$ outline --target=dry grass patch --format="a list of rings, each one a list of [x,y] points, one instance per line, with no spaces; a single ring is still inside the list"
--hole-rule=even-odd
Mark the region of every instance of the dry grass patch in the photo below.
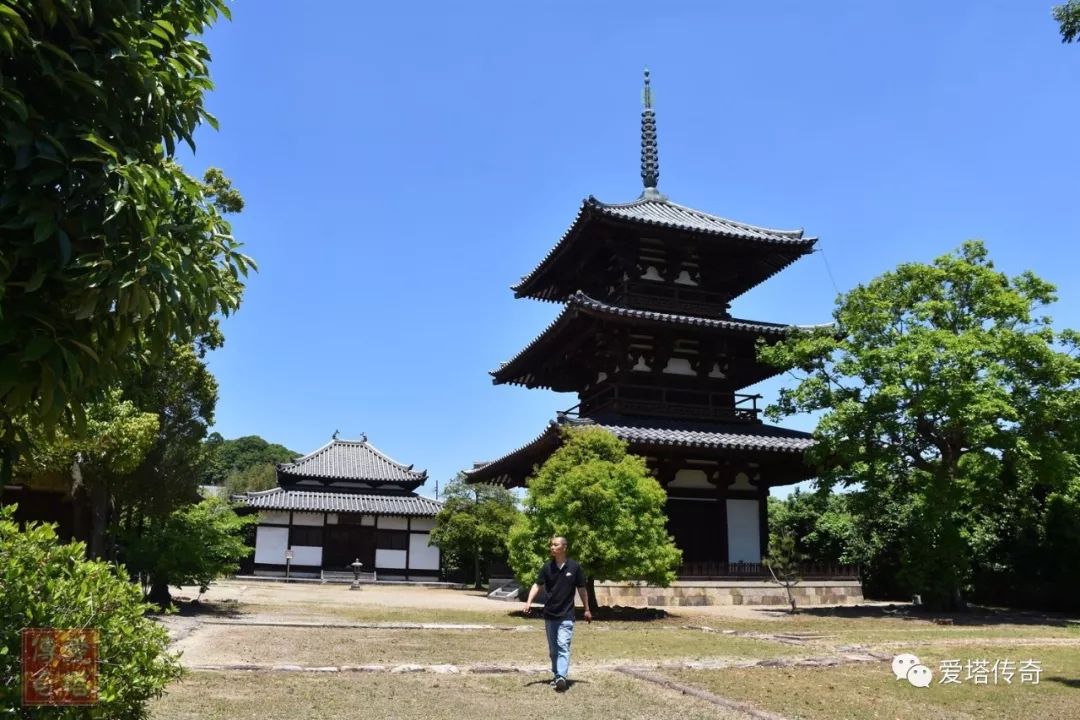
[[[156,720],[227,718],[235,720],[367,718],[458,720],[462,718],[551,716],[566,720],[594,720],[598,718],[618,718],[626,720],[722,720],[737,717],[708,703],[612,673],[594,672],[580,675],[567,694],[557,695],[546,684],[547,677],[533,675],[327,674],[269,673],[194,673],[170,687],[166,696],[152,704],[152,717]]]
[[[927,720],[987,720],[996,718],[1054,720],[1076,720],[1080,706],[1080,647],[1027,647],[1020,652],[1008,647],[960,646],[945,648],[920,648],[916,654],[935,673],[931,688],[917,689],[905,680],[896,680],[887,662],[819,668],[760,668],[664,672],[671,679],[699,687],[726,698],[745,701],[788,717],[809,720],[846,720],[850,718],[869,718]],[[961,674],[962,685],[940,685],[940,661],[948,659],[982,659],[1041,660],[1043,670],[1039,685],[1021,684],[1016,674],[1011,685],[1000,684],[976,685]]]
[[[520,604],[500,603],[487,611],[384,605],[349,605],[317,604],[305,608],[292,604],[250,603],[240,603],[237,607],[242,618],[272,618],[279,621],[288,621],[354,623],[432,623],[479,624],[516,626],[528,624],[528,620],[512,612],[520,609]]]
[[[546,664],[547,648],[542,623],[536,620],[521,630],[472,630],[351,628],[310,628],[243,625],[207,624],[177,644],[184,665],[227,664],[297,664],[310,666],[370,664],[445,664],[464,665],[493,663],[532,666]],[[643,627],[639,624],[579,624],[574,636],[573,655],[574,662],[649,662],[673,659],[759,658],[805,652],[805,649],[764,641],[668,627]]]
[[[938,624],[931,618],[914,617],[910,618],[881,616],[855,617],[836,617],[826,614],[818,615],[777,613],[778,617],[759,620],[726,618],[714,616],[706,617],[683,618],[682,622],[702,625],[718,630],[731,630],[772,634],[801,633],[833,636],[832,640],[841,644],[855,643],[872,645],[880,643],[917,642],[933,643],[943,639],[968,641],[975,644],[982,638],[1011,639],[1026,641],[1037,641],[1041,639],[1059,639],[1080,641],[1080,623],[1048,618],[1043,623],[1036,619],[1022,623],[1004,619],[1000,622],[974,617],[949,618],[953,624]]]

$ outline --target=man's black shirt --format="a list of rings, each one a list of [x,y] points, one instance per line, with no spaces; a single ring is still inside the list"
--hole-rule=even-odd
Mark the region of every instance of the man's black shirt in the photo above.
[[[536,584],[544,588],[547,594],[543,612],[545,618],[552,619],[560,619],[573,618],[574,608],[574,597],[576,589],[586,586],[586,579],[579,564],[575,560],[567,559],[562,568],[558,567],[553,559],[544,564],[537,578]]]

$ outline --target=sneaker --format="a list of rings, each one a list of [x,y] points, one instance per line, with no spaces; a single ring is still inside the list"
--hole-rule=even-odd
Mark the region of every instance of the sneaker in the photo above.
[[[563,692],[567,689],[568,685],[568,680],[564,677],[560,676],[555,679],[554,684],[555,690],[558,692]]]
[[[548,683],[550,687],[556,687],[557,683],[558,676],[552,678],[552,680]]]

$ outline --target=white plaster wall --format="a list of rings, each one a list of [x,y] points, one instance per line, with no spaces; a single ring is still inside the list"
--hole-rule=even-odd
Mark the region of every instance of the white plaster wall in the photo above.
[[[377,528],[382,529],[393,529],[404,530],[408,529],[408,518],[399,516],[382,516],[378,518]]]
[[[302,565],[321,566],[322,562],[322,548],[318,546],[292,546],[293,554],[292,565]]]
[[[752,490],[757,488],[751,481],[749,476],[745,473],[740,472],[736,475],[733,483],[729,487],[729,489],[738,490]]]
[[[287,525],[289,522],[289,515],[288,511],[261,511],[260,516],[260,523],[269,524],[280,524]]]
[[[674,282],[677,284],[692,286],[696,287],[698,284],[691,277],[687,270],[682,270],[679,275]]]
[[[705,471],[697,469],[682,469],[677,471],[673,480],[667,487],[672,488],[715,489],[715,486],[709,482]]]
[[[288,544],[288,528],[261,526],[257,528],[254,563],[285,564],[285,554]]]
[[[744,499],[727,499],[728,543],[729,562],[745,562],[756,563],[761,562],[761,555],[759,525],[759,501]]]
[[[375,516],[361,516],[361,526],[375,526]]]
[[[293,525],[314,526],[323,526],[323,513],[313,513],[293,512]]]
[[[336,513],[329,513],[326,518],[326,522],[329,526],[329,524],[338,524],[338,517]]]
[[[429,539],[429,533],[411,533],[409,545],[409,569],[428,570],[439,570],[439,548],[428,545]]]
[[[375,563],[377,568],[402,569],[406,569],[406,550],[399,550],[376,549]]]
[[[693,370],[689,360],[685,358],[670,358],[667,364],[663,370],[663,373],[668,374],[693,376],[697,374]]]
[[[432,530],[435,526],[435,522],[434,518],[412,518],[410,522],[410,527],[413,531],[424,530]]]

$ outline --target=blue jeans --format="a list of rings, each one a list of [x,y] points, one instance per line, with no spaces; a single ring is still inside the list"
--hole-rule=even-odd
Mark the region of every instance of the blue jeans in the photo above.
[[[573,617],[565,619],[545,619],[545,625],[552,671],[555,676],[566,677],[568,672],[570,649],[574,625]]]

